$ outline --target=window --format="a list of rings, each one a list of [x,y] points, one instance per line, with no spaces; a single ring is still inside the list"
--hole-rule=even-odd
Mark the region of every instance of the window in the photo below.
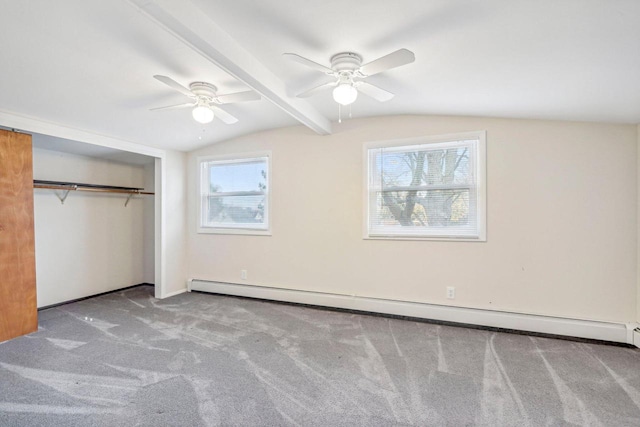
[[[199,232],[204,233],[249,234],[269,234],[269,154],[248,157],[218,158],[207,157],[199,158],[200,172],[200,210]]]
[[[452,239],[486,241],[485,226],[485,132],[472,132],[463,134],[395,141],[376,142],[366,145],[367,182],[365,238],[410,238],[444,240]]]

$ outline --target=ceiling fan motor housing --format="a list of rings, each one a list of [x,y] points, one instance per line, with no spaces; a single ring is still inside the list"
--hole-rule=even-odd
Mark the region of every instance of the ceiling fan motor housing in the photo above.
[[[189,88],[198,98],[203,97],[211,99],[215,98],[217,90],[217,87],[211,84],[204,82],[194,82],[189,85]]]
[[[343,52],[335,55],[331,57],[331,68],[338,73],[346,71],[350,71],[352,72],[356,70],[361,67],[362,61],[362,57],[356,53],[350,52]]]

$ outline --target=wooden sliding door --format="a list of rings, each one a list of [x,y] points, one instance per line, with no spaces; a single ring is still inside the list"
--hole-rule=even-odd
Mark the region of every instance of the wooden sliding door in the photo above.
[[[37,318],[35,261],[32,148],[30,135],[0,130],[0,342],[37,330]]]

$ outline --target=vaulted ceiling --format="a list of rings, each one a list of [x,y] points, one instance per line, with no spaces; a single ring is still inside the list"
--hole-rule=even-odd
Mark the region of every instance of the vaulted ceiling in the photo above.
[[[488,0],[312,1],[276,0],[116,0],[112,1],[90,0],[0,0],[0,111],[46,121],[159,148],[189,150],[247,133],[301,123],[319,134],[339,131],[337,107],[330,90],[302,100],[293,95],[306,88],[328,81],[327,76],[282,57],[283,52],[293,52],[328,66],[331,55],[345,51],[357,52],[367,62],[403,47],[415,52],[416,62],[371,77],[369,81],[397,95],[384,104],[362,95],[350,108],[354,117],[402,114],[443,114],[632,123],[640,123],[640,3],[636,0]],[[240,121],[229,126],[217,120],[204,126],[193,121],[189,109],[151,112],[151,108],[188,101],[184,96],[152,78],[157,74],[166,75],[186,86],[196,80],[215,84],[221,94],[255,89],[264,99],[224,107]]]

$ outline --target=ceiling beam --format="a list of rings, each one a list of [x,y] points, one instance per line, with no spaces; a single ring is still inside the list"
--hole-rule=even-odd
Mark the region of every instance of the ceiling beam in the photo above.
[[[321,135],[331,134],[331,122],[305,100],[287,96],[285,83],[268,69],[214,22],[201,10],[190,1],[154,0],[128,0],[131,4],[165,30],[173,35],[224,71],[249,87],[309,128]]]

